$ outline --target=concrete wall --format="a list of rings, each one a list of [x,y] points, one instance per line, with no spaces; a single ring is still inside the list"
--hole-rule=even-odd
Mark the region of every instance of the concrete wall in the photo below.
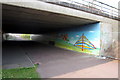
[[[100,39],[101,43],[101,50],[100,54],[104,56],[110,56],[118,58],[118,25],[119,24],[115,23],[110,22],[112,23],[101,22],[101,41]]]
[[[32,41],[34,41],[42,43],[48,44],[51,39],[51,36],[49,35],[42,34],[39,34],[31,36]]]
[[[89,24],[80,26],[78,27],[68,28],[56,33],[56,37],[54,41],[55,41],[55,46],[58,46],[59,47],[68,49],[84,53],[94,54],[95,55],[99,55],[100,47],[100,23],[92,23],[94,24]]]
[[[91,24],[88,24],[80,26],[75,26],[70,28],[66,28],[57,32],[55,32],[47,34],[43,34],[36,36],[35,35],[31,37],[33,41],[35,41],[47,44],[53,44],[53,45],[61,48],[65,48],[71,50],[73,50],[79,52],[92,54],[97,55],[99,55],[100,47],[100,23],[95,23]],[[80,38],[81,40],[81,37],[84,33],[84,36],[83,41],[86,43],[82,43],[81,41]],[[82,44],[83,44],[84,48],[83,46],[83,51],[82,48]],[[78,43],[79,39],[80,41],[80,43],[79,41]]]
[[[23,7],[35,9],[45,11],[56,13],[60,14],[67,15],[75,17],[88,19],[98,21],[110,22],[111,21],[117,21],[106,17],[101,16],[90,13],[89,13],[82,11],[66,7],[61,6],[48,3],[42,2],[43,1],[31,0],[32,1],[26,0],[22,0],[18,1],[14,0],[13,1],[5,0],[1,3],[12,5]]]
[[[100,50],[99,54],[103,56],[114,57],[118,58],[118,24],[117,23],[109,22],[102,22],[98,23],[100,24]],[[37,37],[35,38],[34,36],[33,40],[44,43],[49,44],[49,41],[54,41],[54,37],[56,37],[57,36],[58,37],[55,32],[54,34],[53,34],[48,34]],[[72,28],[71,30],[69,29],[64,30],[61,32],[59,33],[70,33],[68,32],[72,33],[70,32],[77,33],[78,31],[81,31],[81,29],[79,30],[77,27],[76,27]],[[61,46],[57,44],[56,46],[58,46],[63,48],[72,49],[70,47],[62,46]],[[72,31],[74,30],[72,29],[76,30],[76,28],[77,28],[77,31]],[[83,26],[81,26],[82,29]],[[72,50],[74,50],[73,48]],[[89,26],[90,28],[90,25]]]

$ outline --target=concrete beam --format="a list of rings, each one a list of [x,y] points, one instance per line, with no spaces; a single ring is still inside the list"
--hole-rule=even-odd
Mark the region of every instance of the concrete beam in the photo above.
[[[12,0],[16,2],[10,2],[7,0],[3,0],[5,1],[1,3],[7,4],[19,6],[24,7],[35,9],[40,10],[52,12],[61,14],[68,15],[76,17],[88,19],[98,21],[110,23],[111,22],[117,23],[119,21],[115,20],[101,16],[89,13],[82,11],[69,8],[57,5],[43,2],[41,1],[31,0],[30,2],[28,1],[27,3],[27,0],[23,1],[25,0],[18,1],[14,0]]]

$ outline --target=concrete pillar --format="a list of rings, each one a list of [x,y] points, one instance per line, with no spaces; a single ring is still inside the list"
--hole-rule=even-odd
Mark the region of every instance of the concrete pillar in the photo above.
[[[101,37],[100,35],[101,38],[100,43],[101,41],[101,46],[100,44],[101,48],[100,55],[106,56],[107,57],[111,57],[118,58],[118,24],[111,23],[110,25],[110,23],[102,22],[101,23]]]

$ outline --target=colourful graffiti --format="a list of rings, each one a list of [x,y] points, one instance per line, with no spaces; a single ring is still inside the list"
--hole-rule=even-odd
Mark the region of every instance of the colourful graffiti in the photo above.
[[[78,51],[76,52],[88,53],[98,55],[100,50],[100,24],[98,23],[94,23],[92,24],[88,24],[77,27],[65,29],[59,32],[56,32],[56,37],[54,38],[55,46],[68,49],[71,50]]]
[[[61,37],[64,41],[69,41],[68,36],[68,34],[62,34]]]
[[[81,37],[80,36],[79,40],[73,45],[76,46],[82,49],[83,52],[85,49],[90,50],[96,49],[96,48],[86,37],[85,35],[84,37],[84,32]]]

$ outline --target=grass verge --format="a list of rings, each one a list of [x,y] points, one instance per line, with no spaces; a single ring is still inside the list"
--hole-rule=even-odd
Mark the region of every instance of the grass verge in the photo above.
[[[40,78],[36,70],[37,69],[37,65],[35,65],[35,67],[26,68],[22,68],[10,69],[3,69],[2,72],[2,77],[3,79],[8,78]]]

